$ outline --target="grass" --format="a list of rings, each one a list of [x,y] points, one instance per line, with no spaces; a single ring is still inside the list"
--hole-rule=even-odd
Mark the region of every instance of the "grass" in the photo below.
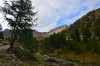
[[[70,52],[62,54],[59,56],[64,56],[75,59],[84,61],[88,62],[95,63],[100,65],[100,55],[96,54],[92,54],[91,52],[87,52],[79,55],[75,55],[74,53],[70,51]]]
[[[41,54],[34,54],[34,56],[38,59],[38,61],[29,61],[29,60],[25,60],[23,61],[17,58],[17,59],[15,59],[11,57],[6,57],[6,56],[0,57],[0,63],[1,65],[0,66],[57,66],[57,65],[52,65],[52,63],[48,62],[45,61],[51,59],[57,61],[58,66],[59,64],[64,62],[66,64],[65,66],[68,65],[68,66],[73,66],[74,63],[71,63],[70,61],[66,61],[66,59],[62,57],[60,57],[55,55],[54,57],[53,55],[50,55],[50,58],[44,56],[44,55],[41,55]],[[86,56],[86,54],[81,56],[81,55],[76,55],[75,57],[74,53],[71,52],[66,54],[63,54],[59,56],[67,56],[67,57],[75,58],[75,59],[84,60],[85,61],[84,57],[87,58],[85,57]],[[1,53],[3,53],[3,54],[8,54],[4,50],[0,51]],[[83,66],[79,64],[79,66]],[[62,64],[61,66],[63,66]],[[96,57],[96,54],[95,57]],[[88,55],[88,54],[87,54]],[[84,57],[83,56],[84,56]],[[90,57],[91,58],[91,57]],[[89,60],[90,61],[90,60]],[[98,61],[99,61],[99,60]],[[77,64],[77,63],[76,63]]]

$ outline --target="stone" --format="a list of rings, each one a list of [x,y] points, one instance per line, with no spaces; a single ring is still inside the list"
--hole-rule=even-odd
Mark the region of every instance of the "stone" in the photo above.
[[[15,58],[18,58],[14,55],[16,54],[9,54],[8,56]]]
[[[1,44],[0,44],[1,47],[3,45]]]
[[[45,57],[50,58],[48,55],[44,55]]]

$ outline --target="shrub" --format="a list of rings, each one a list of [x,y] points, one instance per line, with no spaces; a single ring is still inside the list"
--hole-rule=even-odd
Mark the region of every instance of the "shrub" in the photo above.
[[[33,60],[37,61],[37,60],[33,55],[33,54],[27,51],[21,49],[21,48],[18,47],[14,49],[14,52],[16,56],[22,60]]]

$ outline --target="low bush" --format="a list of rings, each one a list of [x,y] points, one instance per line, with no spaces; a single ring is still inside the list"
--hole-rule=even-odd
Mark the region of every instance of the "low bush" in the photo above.
[[[37,60],[33,55],[33,54],[20,48],[18,47],[17,46],[14,50],[15,55],[22,60],[32,60],[37,61]]]

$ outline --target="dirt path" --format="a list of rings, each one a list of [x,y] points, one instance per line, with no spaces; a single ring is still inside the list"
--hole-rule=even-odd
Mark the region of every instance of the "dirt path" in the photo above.
[[[10,45],[6,45],[4,46],[0,46],[0,50],[9,48]]]

